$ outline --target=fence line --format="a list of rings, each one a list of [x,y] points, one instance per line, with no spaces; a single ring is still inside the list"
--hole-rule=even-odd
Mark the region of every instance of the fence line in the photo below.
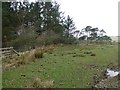
[[[20,54],[12,48],[14,47],[8,47],[6,48],[0,48],[0,57],[5,58],[6,58],[10,57],[8,58],[12,57],[13,53],[17,54],[18,55]]]

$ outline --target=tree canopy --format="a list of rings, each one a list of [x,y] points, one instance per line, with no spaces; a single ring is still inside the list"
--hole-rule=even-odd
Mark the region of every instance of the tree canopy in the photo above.
[[[25,2],[3,2],[2,5],[2,35],[3,47],[11,46],[11,45],[15,47],[25,47],[25,45],[30,45],[42,44],[61,43],[69,43],[67,44],[75,43],[77,39],[75,37],[75,33],[78,38],[79,36],[79,41],[85,40],[88,42],[111,42],[111,38],[107,36],[105,31],[103,30],[104,29],[100,30],[97,28],[92,28],[92,26],[87,26],[80,31],[81,30],[76,30],[76,28],[75,24],[73,20],[74,19],[69,16],[65,17],[63,12],[61,11],[60,10],[60,5],[56,2],[35,2],[29,3],[28,0],[25,0]]]

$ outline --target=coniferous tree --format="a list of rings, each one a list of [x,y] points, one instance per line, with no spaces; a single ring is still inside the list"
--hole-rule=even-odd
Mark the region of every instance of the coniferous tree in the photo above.
[[[76,28],[72,18],[68,15],[66,20],[65,21],[64,25],[65,29],[65,34],[68,38],[69,37],[72,35],[72,30],[73,32]]]

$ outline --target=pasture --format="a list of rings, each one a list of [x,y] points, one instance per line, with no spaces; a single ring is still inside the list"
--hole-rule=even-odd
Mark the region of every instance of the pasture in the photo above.
[[[117,69],[118,59],[118,46],[116,45],[73,45],[57,45],[51,53],[44,52],[46,53],[43,54],[43,58],[39,58],[34,62],[30,62],[32,63],[22,65],[16,68],[12,68],[8,70],[3,71],[3,80],[2,82],[3,88],[20,88],[33,87],[32,83],[33,83],[36,78],[38,78],[43,81],[47,81],[45,80],[52,81],[53,86],[52,84],[51,86],[54,88],[89,88],[93,86],[94,85],[94,81],[93,77],[96,75],[97,75],[102,78],[97,78],[99,79],[103,78],[101,76],[104,68],[112,68]],[[46,84],[50,84],[49,82]]]

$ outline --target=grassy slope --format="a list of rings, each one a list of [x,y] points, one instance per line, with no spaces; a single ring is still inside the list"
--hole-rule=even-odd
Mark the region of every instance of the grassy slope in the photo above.
[[[3,74],[3,87],[14,87],[18,88],[21,87],[25,87],[31,84],[34,77],[36,77],[40,78],[44,80],[54,80],[54,87],[60,88],[62,87],[67,88],[76,87],[81,88],[90,87],[90,83],[93,81],[92,78],[94,74],[99,74],[101,71],[94,69],[92,69],[86,65],[86,67],[84,64],[89,64],[88,65],[94,64],[98,66],[106,66],[111,63],[117,63],[118,57],[117,51],[117,47],[115,46],[75,46],[69,45],[71,46],[65,46],[56,48],[52,54],[44,54],[44,58],[40,59],[39,59],[34,63],[27,65],[20,66],[19,68],[10,70],[11,71],[5,71]],[[86,50],[89,51],[87,50],[91,51],[97,55],[95,56],[91,56],[88,54],[83,54]],[[25,77],[21,77],[21,74],[27,75]],[[85,55],[85,57],[81,57],[78,55]],[[77,55],[79,56],[74,57],[72,56]],[[80,63],[85,63],[83,64]]]

